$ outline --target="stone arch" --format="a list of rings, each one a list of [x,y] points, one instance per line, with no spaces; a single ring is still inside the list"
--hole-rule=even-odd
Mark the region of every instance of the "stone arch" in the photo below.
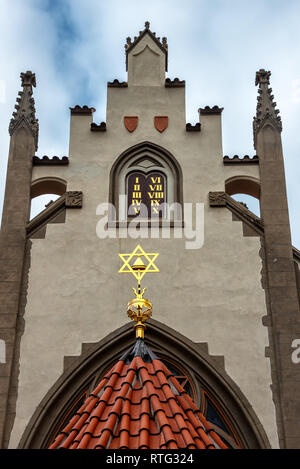
[[[150,320],[147,324],[146,341],[153,351],[162,358],[177,359],[180,364],[188,369],[190,375],[196,380],[200,380],[212,397],[216,397],[219,403],[226,411],[227,415],[232,423],[244,448],[269,448],[270,444],[263,428],[250,404],[237,386],[225,371],[223,359],[219,360],[215,357],[210,356],[207,351],[207,344],[198,344],[191,341],[174,330],[155,320]],[[132,323],[128,323],[106,337],[98,343],[88,344],[82,344],[82,354],[78,357],[65,357],[65,366],[63,374],[52,387],[38,406],[27,426],[19,444],[19,448],[28,449],[38,449],[47,448],[58,429],[62,420],[73,404],[81,395],[91,381],[91,377],[99,376],[104,373],[133,345],[134,337]]]
[[[137,164],[143,157],[156,162],[156,169],[170,175],[172,179],[172,192],[169,203],[179,203],[183,210],[183,192],[182,171],[179,163],[173,155],[166,149],[151,142],[145,141],[127,149],[120,155],[116,159],[111,168],[110,174],[109,191],[109,201],[116,209],[116,220],[119,220],[119,180],[126,165],[129,166],[131,160]]]
[[[225,181],[225,192],[230,195],[241,194],[246,194],[254,197],[260,200],[260,181],[254,177],[239,175],[241,176],[236,176],[229,178]]]
[[[34,180],[31,184],[31,197],[32,199],[41,195],[46,194],[50,194],[63,195],[66,191],[67,183],[64,179],[56,177],[45,177]]]

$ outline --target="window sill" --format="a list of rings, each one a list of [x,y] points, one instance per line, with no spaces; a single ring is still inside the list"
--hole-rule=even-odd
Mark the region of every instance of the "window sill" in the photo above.
[[[161,220],[157,221],[149,220],[136,220],[136,226],[140,227],[141,228],[152,228],[150,227],[158,228],[156,227],[163,228],[168,228],[166,227],[175,228],[184,228],[185,225],[183,220]],[[122,221],[109,221],[107,225],[108,228],[126,228],[130,226],[130,225],[135,219],[133,218],[132,220]]]

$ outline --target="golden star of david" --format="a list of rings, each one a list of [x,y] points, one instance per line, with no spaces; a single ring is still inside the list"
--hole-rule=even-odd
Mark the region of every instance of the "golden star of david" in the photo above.
[[[154,262],[160,253],[146,253],[139,244],[132,253],[126,254],[119,254],[119,258],[120,257],[124,263],[122,267],[120,268],[119,273],[132,273],[139,282],[140,282],[143,277],[146,273],[150,273],[159,272],[159,270]],[[134,264],[138,259],[142,259],[145,258],[148,262],[148,264],[145,263],[143,266],[143,270],[139,269],[134,270]],[[134,263],[130,263],[135,257],[135,261]]]

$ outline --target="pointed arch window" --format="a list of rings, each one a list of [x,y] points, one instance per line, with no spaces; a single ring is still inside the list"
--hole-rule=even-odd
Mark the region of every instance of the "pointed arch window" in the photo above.
[[[159,218],[168,219],[167,204],[174,204],[174,181],[172,173],[167,166],[157,159],[154,159],[146,155],[136,161],[129,161],[130,165],[125,165],[120,174],[119,181],[119,194],[125,194],[127,201],[127,213],[122,213],[122,208],[126,208],[126,206],[120,207],[120,220],[124,220],[138,216],[145,218]]]
[[[182,366],[169,359],[163,359],[162,361],[167,367],[183,388],[192,399],[195,402],[197,402],[197,395],[200,394],[200,401],[199,409],[210,424],[227,446],[234,449],[241,448],[241,444],[233,427],[225,413],[220,406],[210,395],[204,387],[202,383],[197,382]]]
[[[241,448],[241,445],[234,429],[228,418],[225,414],[218,403],[210,396],[206,390],[201,389],[201,405],[200,407],[201,411],[216,432],[225,443],[231,448]]]
[[[183,219],[182,208],[182,179],[180,166],[173,156],[168,151],[149,142],[145,142],[129,149],[120,156],[112,167],[110,182],[110,202],[114,205],[116,213],[115,221],[123,222],[127,222],[138,216],[143,219],[149,219],[175,221],[180,221]]]

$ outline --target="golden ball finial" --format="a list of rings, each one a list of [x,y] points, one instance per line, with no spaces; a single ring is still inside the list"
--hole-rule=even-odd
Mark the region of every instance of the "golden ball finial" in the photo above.
[[[137,292],[135,288],[132,289],[135,293],[136,297],[128,302],[127,309],[127,313],[130,318],[131,319],[136,322],[135,328],[136,330],[136,338],[144,338],[144,331],[146,327],[144,323],[151,317],[152,313],[152,306],[151,302],[143,297],[145,290],[145,287],[141,293],[140,289],[139,287]]]

